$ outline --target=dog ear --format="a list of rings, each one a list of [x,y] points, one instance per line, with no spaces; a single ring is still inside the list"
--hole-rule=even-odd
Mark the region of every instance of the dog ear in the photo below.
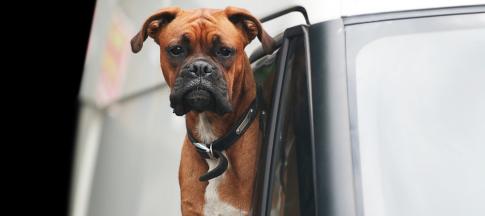
[[[232,7],[228,7],[224,10],[229,20],[237,27],[241,29],[245,34],[247,38],[247,43],[250,43],[257,36],[262,44],[263,49],[267,54],[271,54],[273,51],[275,42],[271,36],[267,34],[267,32],[263,29],[261,24],[257,18],[252,15],[247,10],[240,8]]]
[[[156,43],[158,43],[156,35],[161,28],[165,25],[172,21],[180,10],[180,8],[176,7],[165,8],[161,9],[156,13],[149,17],[144,23],[141,29],[131,40],[131,44],[132,52],[136,53],[140,51],[143,47],[143,43],[147,38],[149,36],[154,39]]]

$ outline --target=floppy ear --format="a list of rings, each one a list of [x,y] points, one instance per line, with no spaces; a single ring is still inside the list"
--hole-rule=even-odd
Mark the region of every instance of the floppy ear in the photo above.
[[[132,52],[136,53],[140,51],[143,47],[143,43],[147,38],[149,36],[154,39],[157,44],[158,42],[156,36],[159,30],[165,25],[172,21],[180,10],[180,8],[176,7],[165,8],[161,9],[156,13],[149,17],[144,23],[141,29],[131,40],[131,44]]]
[[[262,44],[263,50],[268,54],[272,54],[274,47],[274,39],[265,32],[259,20],[252,15],[246,10],[241,8],[231,7],[227,7],[224,11],[230,21],[244,32],[247,39],[247,44],[251,42],[255,37],[259,37],[258,38]]]

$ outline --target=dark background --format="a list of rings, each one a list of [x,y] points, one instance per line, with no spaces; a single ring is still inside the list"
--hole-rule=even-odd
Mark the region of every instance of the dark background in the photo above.
[[[78,113],[78,95],[95,4],[94,0],[50,2],[43,1],[24,2],[20,5],[3,7],[4,13],[2,33],[4,70],[1,86],[6,94],[3,98],[2,107],[8,109],[4,112],[7,121],[3,121],[7,137],[3,138],[3,157],[7,170],[4,179],[12,181],[5,184],[10,193],[5,196],[8,207],[13,207],[14,212],[3,214],[22,215],[67,215],[70,191],[74,144]],[[9,205],[12,201],[15,206]]]

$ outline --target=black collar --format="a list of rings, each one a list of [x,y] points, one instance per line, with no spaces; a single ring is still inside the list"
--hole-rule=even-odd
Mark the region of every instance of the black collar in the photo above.
[[[205,174],[199,177],[199,181],[207,181],[211,179],[219,176],[226,170],[228,165],[228,161],[226,157],[222,154],[222,151],[227,149],[235,143],[244,133],[254,120],[258,113],[262,98],[258,89],[256,98],[253,101],[243,116],[242,115],[235,125],[234,124],[227,134],[216,140],[211,143],[206,144],[198,142],[191,133],[190,130],[187,130],[187,135],[190,141],[200,155],[204,158],[209,159],[213,159],[218,158],[219,160],[217,167],[209,171]]]

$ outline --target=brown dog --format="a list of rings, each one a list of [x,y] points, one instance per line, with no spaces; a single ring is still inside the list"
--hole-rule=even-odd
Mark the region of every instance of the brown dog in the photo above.
[[[171,90],[170,101],[176,115],[185,115],[188,133],[199,143],[209,144],[229,133],[234,124],[245,115],[256,96],[256,85],[248,58],[244,51],[245,46],[256,37],[261,41],[264,50],[270,53],[273,48],[273,39],[263,30],[259,21],[246,10],[232,7],[223,10],[207,9],[187,10],[174,7],[162,9],[145,21],[140,31],[131,41],[132,49],[135,53],[141,50],[144,42],[149,35],[160,47],[160,58],[163,75]],[[243,134],[226,150],[221,152],[224,156],[216,158],[204,159],[197,151],[190,139],[186,136],[182,149],[179,173],[179,181],[181,192],[182,215],[247,215],[250,208],[261,137],[258,121],[251,121]],[[228,158],[229,163],[228,168],[223,174],[208,181],[199,181],[199,177],[215,167],[221,157]]]

